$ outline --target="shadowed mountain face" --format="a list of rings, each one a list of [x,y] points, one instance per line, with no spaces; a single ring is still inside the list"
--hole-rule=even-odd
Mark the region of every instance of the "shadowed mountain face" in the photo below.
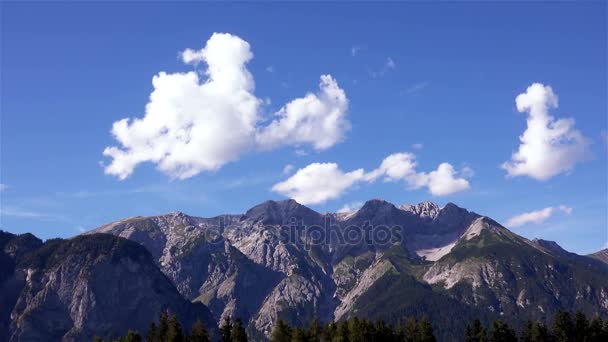
[[[163,283],[153,291],[130,296],[155,303],[148,311],[157,313],[161,306],[168,306],[190,318],[193,311],[209,309],[212,321],[219,322],[225,317],[239,317],[247,322],[250,333],[261,338],[268,337],[278,317],[300,326],[315,317],[324,321],[345,318],[355,315],[392,321],[408,315],[426,315],[438,325],[441,340],[459,340],[465,325],[474,317],[489,319],[499,317],[515,324],[527,319],[550,319],[557,310],[583,310],[586,314],[608,317],[608,265],[600,261],[602,254],[586,257],[567,252],[553,242],[538,240],[530,241],[511,232],[496,222],[450,203],[443,207],[427,202],[399,207],[382,200],[369,200],[360,210],[350,213],[318,213],[292,200],[264,202],[241,215],[225,215],[212,218],[200,218],[177,213],[151,217],[134,217],[105,225],[92,232],[110,234],[136,242],[120,248],[100,249],[93,244],[76,244],[84,258],[61,257],[61,262],[32,263],[33,255],[45,254],[51,241],[40,247],[40,241],[28,239],[22,253],[7,247],[0,267],[16,267],[11,276],[17,299],[3,303],[2,312],[12,312],[15,319],[3,321],[10,336],[27,336],[45,331],[67,339],[89,333],[91,328],[77,320],[72,308],[91,302],[91,292],[99,298],[108,294],[82,283],[96,283],[101,274],[90,269],[103,269],[103,274],[131,284],[120,292],[134,291],[146,281],[133,278],[130,270],[145,270],[148,281]],[[69,289],[73,293],[85,292],[86,296],[48,297],[47,301],[26,301],[35,284],[27,285],[29,269],[36,269],[45,287]],[[63,318],[51,327],[30,323],[23,312],[43,309]],[[105,307],[85,305],[88,314],[102,323]],[[70,246],[72,242],[106,235],[92,234],[61,242]],[[67,276],[80,269],[74,281],[52,282]],[[122,297],[128,311],[141,304],[127,304],[137,299]],[[10,255],[26,255],[21,262]],[[54,253],[67,253],[55,247]]]
[[[69,240],[50,240],[43,244],[38,240],[21,235],[12,237],[2,233],[9,240],[4,246],[4,257],[12,258],[13,262],[8,274],[1,284],[2,290],[3,335],[0,339],[11,341],[90,341],[96,336],[115,336],[123,334],[130,329],[144,331],[163,309],[179,314],[185,326],[189,326],[199,317],[214,332],[216,328],[214,320],[205,305],[191,303],[183,298],[170,281],[156,266],[149,252],[139,244],[107,234],[95,234],[77,237]]]

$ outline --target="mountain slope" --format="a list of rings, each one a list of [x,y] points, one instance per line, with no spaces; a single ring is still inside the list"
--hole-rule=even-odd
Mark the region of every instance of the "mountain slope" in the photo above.
[[[66,240],[51,240],[22,257],[16,265],[12,280],[20,285],[16,302],[12,308],[9,341],[50,340],[75,341],[92,340],[94,336],[113,336],[123,334],[130,329],[146,330],[150,322],[156,319],[162,309],[177,313],[188,327],[199,317],[211,330],[215,330],[214,320],[206,307],[201,304],[194,304],[184,299],[155,265],[149,252],[140,245],[125,239],[105,234],[93,234]]]
[[[302,325],[316,317],[323,321],[359,316],[394,321],[408,315],[427,315],[440,326],[442,340],[457,340],[471,317],[487,319],[499,317],[517,325],[528,319],[550,320],[557,310],[582,310],[589,316],[608,317],[608,265],[592,258],[569,253],[553,242],[541,240],[528,240],[511,232],[493,220],[449,203],[442,208],[431,202],[398,206],[377,198],[367,202],[359,210],[349,213],[318,213],[292,200],[264,202],[239,215],[224,215],[211,218],[194,217],[179,212],[151,217],[134,217],[99,227],[92,233],[106,233],[132,240],[149,251],[146,267],[160,269],[185,299],[208,306],[216,323],[226,317],[239,317],[247,323],[249,332],[260,338],[268,337],[276,321],[281,318],[294,325]],[[124,267],[119,263],[112,266],[120,279]],[[61,269],[50,269],[47,276],[63,274]]]
[[[544,320],[552,317],[557,310],[581,310],[591,316],[599,315],[606,318],[608,311],[608,267],[592,259],[565,252],[555,244],[533,242],[514,234],[490,219],[483,218],[472,227],[476,234],[468,234],[459,240],[451,252],[432,265],[422,278],[430,284],[437,284],[450,295],[460,301],[495,312],[513,321],[526,318]]]
[[[587,256],[601,261],[608,264],[608,248],[606,248],[594,253]]]

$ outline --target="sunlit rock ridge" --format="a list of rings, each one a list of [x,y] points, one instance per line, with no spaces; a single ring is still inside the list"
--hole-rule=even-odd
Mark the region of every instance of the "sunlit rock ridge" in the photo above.
[[[127,303],[144,299],[152,304],[148,310],[154,314],[162,308],[173,308],[189,320],[198,315],[205,316],[212,328],[225,317],[240,318],[247,324],[249,333],[259,339],[268,338],[276,321],[281,318],[295,325],[304,325],[314,318],[326,321],[358,316],[389,321],[411,315],[425,315],[438,325],[440,340],[458,340],[468,320],[479,317],[503,319],[517,325],[527,319],[550,320],[557,310],[581,310],[591,316],[608,317],[608,266],[602,259],[603,254],[582,256],[566,251],[553,242],[527,239],[513,233],[492,219],[449,203],[442,207],[430,202],[397,206],[381,199],[372,199],[355,211],[347,213],[319,213],[292,200],[264,202],[243,213],[204,218],[178,212],[150,217],[132,217],[107,224],[70,240],[42,242],[3,232],[1,255],[5,260],[0,286],[9,290],[9,299],[0,301],[1,334],[16,342],[27,336],[41,336],[46,332],[66,341],[103,333],[103,328],[114,324],[98,300],[109,293],[99,285],[124,294],[146,285],[146,290],[123,300]],[[33,323],[31,311],[44,318],[52,314],[61,307],[65,320],[58,326],[40,326]],[[138,272],[145,272],[145,279],[136,281],[127,289],[117,287],[126,279],[137,276]],[[135,314],[137,305],[125,305],[114,299],[122,314]],[[68,257],[76,251],[92,257],[81,259]],[[163,285],[152,289],[145,282],[149,279]],[[95,327],[82,323],[95,316]],[[128,328],[120,326],[118,333]]]

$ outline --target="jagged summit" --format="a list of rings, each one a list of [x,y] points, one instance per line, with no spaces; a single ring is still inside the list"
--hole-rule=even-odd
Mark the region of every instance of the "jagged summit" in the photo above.
[[[416,205],[406,204],[399,206],[400,209],[411,213],[419,216],[424,219],[434,219],[437,215],[441,209],[438,205],[434,203],[429,201],[425,201],[417,204]]]
[[[541,240],[531,241],[511,232],[493,220],[450,203],[442,207],[431,202],[398,207],[382,199],[371,199],[357,211],[341,217],[333,213],[321,214],[293,200],[266,201],[241,214],[202,218],[178,212],[148,217],[132,217],[108,224],[93,231],[111,234],[138,243],[91,233],[71,240],[42,242],[27,235],[17,236],[0,231],[0,294],[10,293],[1,286],[26,285],[12,290],[11,300],[4,308],[0,299],[0,340],[6,340],[2,334],[13,322],[16,326],[10,330],[25,338],[36,331],[29,326],[31,319],[45,319],[59,309],[69,314],[62,316],[65,322],[95,322],[94,326],[80,325],[86,340],[105,326],[121,326],[114,318],[101,315],[108,310],[105,303],[117,295],[128,304],[120,307],[120,322],[141,307],[156,317],[161,307],[170,307],[188,316],[194,302],[209,309],[207,323],[212,327],[227,317],[241,318],[249,330],[268,338],[277,319],[286,319],[292,324],[304,324],[315,317],[327,321],[356,316],[387,320],[425,307],[425,313],[438,318],[444,327],[459,319],[459,334],[470,320],[461,316],[471,311],[476,316],[506,317],[513,320],[540,319],[554,315],[559,310],[580,308],[594,314],[608,315],[608,265],[597,260],[608,256],[607,250],[586,257],[568,253],[553,242]],[[305,226],[318,225],[321,229],[294,236],[289,228],[294,218]],[[368,234],[381,226],[390,227],[391,234]],[[44,277],[25,277],[32,268]],[[365,233],[358,236],[352,227],[364,227]],[[45,296],[42,302],[31,294],[37,291]],[[57,340],[70,335],[60,330]],[[34,251],[27,263],[19,261]],[[33,318],[29,312],[39,312],[44,314]],[[91,303],[81,298],[95,298]],[[75,312],[72,307],[85,307]],[[17,299],[25,304],[16,306]]]

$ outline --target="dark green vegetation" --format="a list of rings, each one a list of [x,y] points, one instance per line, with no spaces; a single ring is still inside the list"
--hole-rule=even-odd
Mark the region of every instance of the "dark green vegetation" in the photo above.
[[[406,319],[397,321],[393,326],[382,320],[374,321],[354,317],[338,322],[331,322],[323,325],[317,319],[313,320],[305,327],[294,327],[282,320],[277,321],[270,338],[270,342],[366,342],[370,341],[387,342],[436,342],[435,334],[442,328],[433,329],[431,322],[424,316],[419,320],[412,316]],[[523,328],[518,331],[502,320],[495,320],[487,327],[478,319],[473,320],[458,337],[453,336],[453,340],[470,342],[608,342],[608,319],[605,323],[599,318],[589,319],[579,311],[573,316],[567,312],[559,311],[551,325],[547,326],[540,322],[527,321]],[[202,321],[196,321],[189,333],[184,333],[176,316],[163,311],[157,322],[152,322],[145,337],[147,342],[204,342],[211,341]],[[230,319],[225,319],[220,329],[219,342],[245,342],[249,340],[245,330],[240,319],[236,319],[233,324]],[[137,331],[129,331],[125,336],[115,339],[103,339],[96,336],[95,341],[130,342],[142,341],[142,337]]]
[[[104,338],[97,336],[92,340],[95,342],[102,342],[106,341],[117,342],[140,342],[144,340],[148,342],[207,342],[211,341],[211,337],[204,324],[201,320],[196,320],[188,332],[184,331],[180,322],[175,314],[172,314],[167,311],[162,311],[157,321],[152,321],[144,337],[136,330],[129,330],[125,336],[114,338]],[[247,341],[247,336],[240,320],[237,320],[234,325],[228,319],[222,327],[221,332],[220,341],[235,342]]]

